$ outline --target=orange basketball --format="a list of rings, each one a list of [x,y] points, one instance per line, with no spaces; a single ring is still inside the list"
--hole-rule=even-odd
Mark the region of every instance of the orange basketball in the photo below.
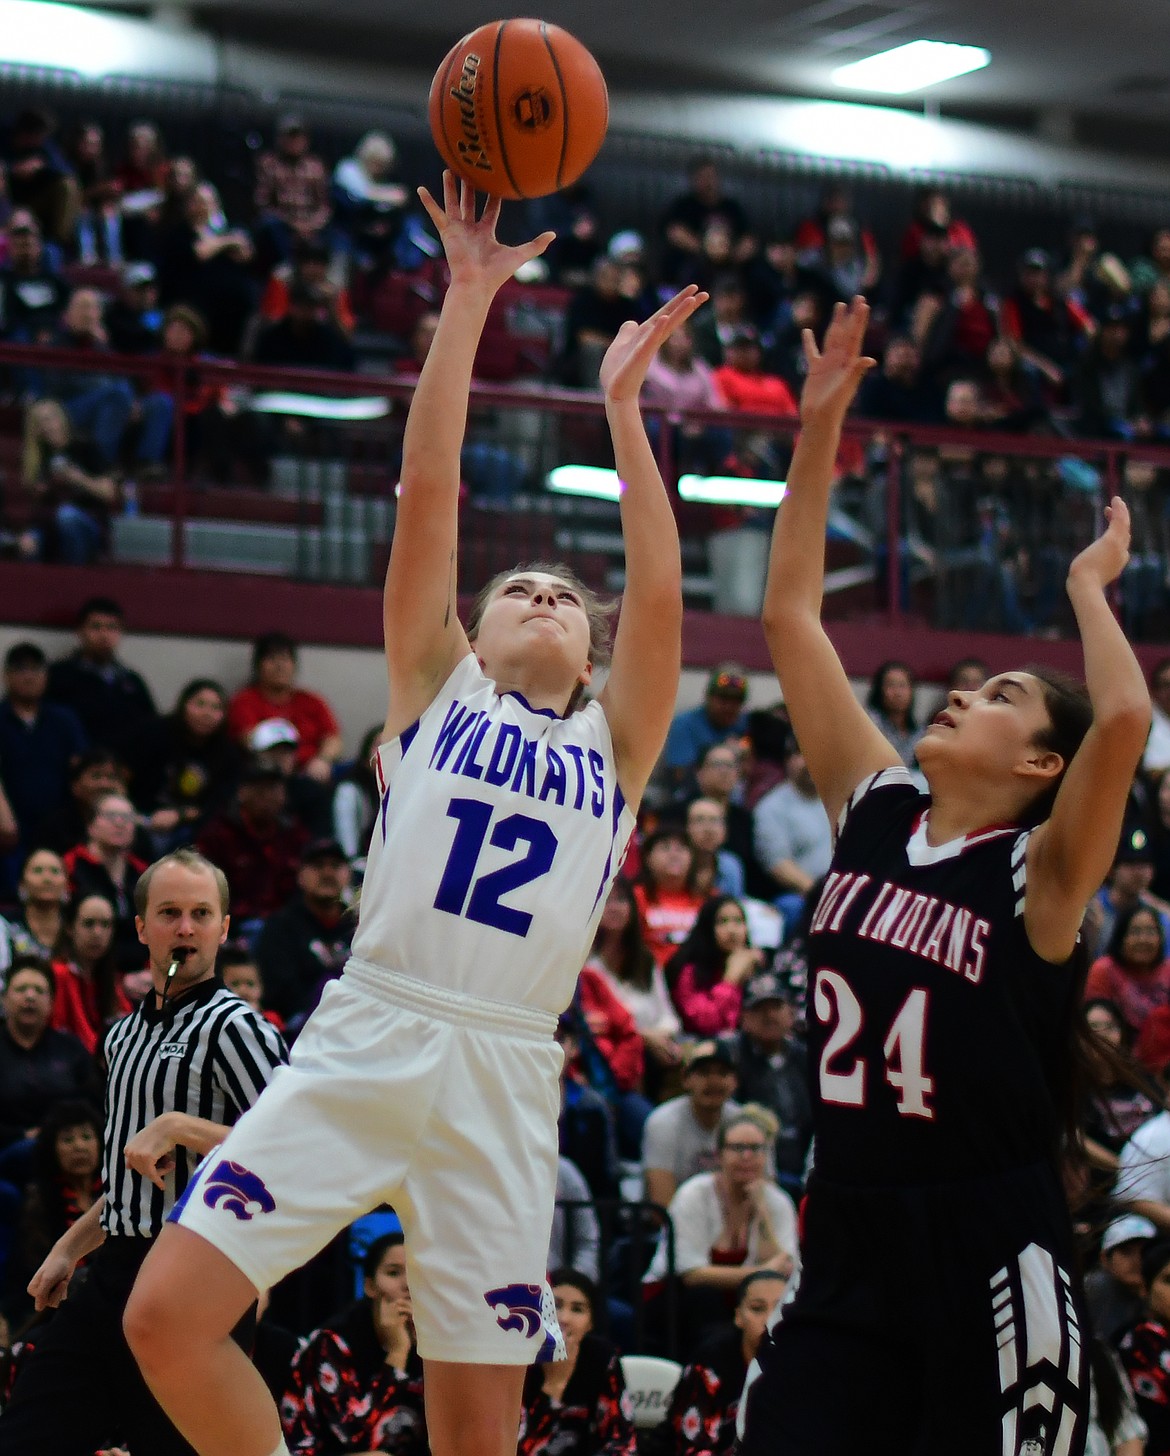
[[[445,164],[477,189],[507,199],[534,198],[553,193],[578,179],[599,152],[608,124],[608,95],[602,72],[590,52],[563,28],[534,19],[509,19],[485,24],[456,43],[437,70],[430,90],[429,116],[432,133]]]

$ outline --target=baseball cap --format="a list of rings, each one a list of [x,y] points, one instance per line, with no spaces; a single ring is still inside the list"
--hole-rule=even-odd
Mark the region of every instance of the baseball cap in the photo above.
[[[707,694],[719,696],[746,698],[748,690],[747,676],[744,670],[736,664],[724,663],[715,667],[709,676],[706,689]]]
[[[639,256],[645,252],[645,246],[644,239],[640,233],[632,229],[626,229],[618,232],[610,239],[607,249],[608,256],[617,260]]]
[[[685,1054],[683,1070],[688,1071],[695,1069],[702,1064],[715,1063],[731,1070],[735,1069],[734,1057],[729,1046],[717,1039],[705,1039],[692,1045]]]
[[[248,746],[253,752],[260,753],[277,746],[299,744],[300,736],[294,724],[284,718],[271,718],[262,721],[251,732],[248,739]]]
[[[780,977],[771,972],[765,971],[750,978],[744,989],[742,1007],[746,1011],[769,1001],[788,1001],[788,993]]]
[[[157,275],[156,270],[153,264],[149,262],[134,262],[127,265],[122,269],[121,278],[123,285],[128,288],[136,288],[155,282]]]
[[[339,841],[334,838],[326,836],[322,836],[311,840],[307,843],[301,854],[301,865],[329,858],[347,862],[348,857]]]
[[[1147,1240],[1157,1238],[1157,1229],[1153,1222],[1143,1216],[1130,1213],[1114,1219],[1107,1227],[1102,1238],[1101,1247],[1103,1253],[1107,1253],[1125,1243],[1140,1239]]]

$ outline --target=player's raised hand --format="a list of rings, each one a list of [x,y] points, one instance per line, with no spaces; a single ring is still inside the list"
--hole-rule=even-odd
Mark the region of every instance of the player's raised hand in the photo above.
[[[1105,509],[1107,524],[1106,530],[1074,559],[1069,570],[1069,581],[1080,580],[1090,581],[1103,589],[1119,577],[1128,561],[1131,535],[1130,515],[1126,503],[1116,495]]]
[[[695,285],[688,285],[641,324],[631,320],[624,323],[606,352],[600,368],[600,381],[607,399],[617,401],[637,398],[649,364],[665,339],[686,321],[710,296]]]
[[[862,379],[875,365],[875,360],[861,354],[870,314],[869,307],[863,298],[856,295],[848,306],[840,302],[835,307],[822,345],[819,349],[811,330],[805,329],[801,338],[808,372],[801,394],[800,411],[803,422],[810,425],[822,419],[837,422],[844,417],[855,396]]]
[[[443,175],[444,206],[440,206],[425,187],[418,188],[418,196],[439,234],[451,273],[452,283],[480,288],[493,295],[525,262],[542,254],[556,236],[548,230],[526,244],[513,247],[500,242],[494,235],[502,206],[499,198],[487,198],[481,215],[477,218],[477,194],[465,180],[457,182],[453,173],[447,169]]]

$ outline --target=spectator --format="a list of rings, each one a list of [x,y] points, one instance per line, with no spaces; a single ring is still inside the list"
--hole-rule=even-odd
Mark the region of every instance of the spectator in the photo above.
[[[105,311],[105,327],[111,347],[117,352],[139,356],[156,353],[162,342],[162,313],[159,306],[157,274],[154,264],[147,262],[127,263],[121,270],[119,293]]]
[[[754,853],[752,812],[739,800],[742,792],[741,773],[742,752],[733,742],[714,743],[704,750],[694,771],[694,781],[700,798],[718,804],[723,811],[727,834],[727,848],[743,864],[747,877],[749,894],[759,894],[758,887],[753,887],[753,872],[757,871]]]
[[[287,315],[291,288],[299,284],[314,290],[328,304],[331,321],[347,336],[352,334],[356,323],[347,289],[337,284],[330,276],[330,250],[323,242],[310,240],[296,246],[290,263],[278,266],[270,276],[260,301],[258,319],[270,322],[278,321]]]
[[[1085,1274],[1083,1284],[1093,1332],[1111,1346],[1116,1346],[1124,1334],[1139,1322],[1145,1309],[1145,1291],[1141,1267],[1143,1252],[1158,1235],[1156,1227],[1147,1219],[1135,1214],[1123,1214],[1110,1222],[1102,1236],[1098,1263]]]
[[[153,700],[143,679],[117,658],[126,620],[121,606],[109,597],[92,597],[83,604],[77,616],[78,645],[72,654],[51,664],[47,697],[74,709],[93,743],[124,755],[145,723],[157,716]]]
[[[658,1085],[663,1069],[678,1065],[681,1055],[677,1037],[681,1026],[668,992],[662,968],[654,959],[643,939],[636,901],[628,882],[620,877],[614,880],[602,912],[586,968],[602,975],[633,1018],[649,1059],[647,1073],[649,1084]]]
[[[736,1097],[739,1102],[761,1104],[774,1114],[779,1124],[775,1145],[775,1168],[785,1186],[795,1190],[801,1186],[812,1133],[812,1105],[808,1088],[808,1070],[805,1048],[794,1036],[797,1014],[791,993],[777,974],[763,970],[749,979],[744,988],[740,1029],[733,1031],[726,1041],[733,1054],[737,1071]]]
[[[64,914],[65,954],[52,962],[56,985],[51,1022],[53,1029],[68,1031],[76,1037],[90,1054],[94,1054],[108,1026],[131,1010],[131,1004],[122,991],[121,976],[114,948],[115,919],[114,906],[102,894],[89,894],[72,898]]]
[[[866,703],[868,715],[909,768],[915,766],[915,748],[922,732],[915,713],[914,701],[916,684],[913,674],[907,664],[894,660],[887,660],[877,668],[871,681]]]
[[[570,302],[565,325],[565,351],[561,366],[563,382],[571,386],[596,389],[601,358],[625,322],[640,318],[637,303],[622,292],[623,272],[621,264],[607,254],[602,254],[594,262],[588,284],[575,292]]]
[[[107,748],[88,749],[72,760],[68,772],[68,797],[62,809],[43,820],[34,833],[34,843],[61,854],[84,839],[93,804],[103,793],[127,791],[129,776],[125,765]]]
[[[1119,1355],[1133,1390],[1138,1413],[1148,1427],[1148,1444],[1144,1447],[1150,1456],[1163,1456],[1170,1451],[1170,1240],[1161,1238],[1151,1242],[1142,1253],[1141,1266],[1145,1295],[1144,1318],[1121,1339]]]
[[[713,369],[723,364],[726,345],[737,331],[752,324],[752,319],[749,309],[749,295],[743,280],[736,274],[725,274],[718,278],[711,286],[711,307],[702,309],[690,326],[693,335],[696,354]]]
[[[264,984],[253,954],[244,944],[224,944],[217,958],[217,969],[224,986],[231,991],[283,1033],[285,1029],[284,1020],[278,1013],[264,1006]]]
[[[261,922],[288,903],[296,891],[298,866],[309,832],[286,816],[287,791],[284,776],[277,767],[251,762],[242,767],[233,807],[210,817],[197,836],[196,847],[225,873],[232,891],[231,911],[238,933],[253,937],[259,932]]]
[[[872,270],[872,260],[866,254],[859,227],[852,218],[839,215],[828,219],[823,244],[817,252],[815,262],[811,262],[809,253],[804,255],[813,277],[813,288],[830,303],[848,300],[865,289]]]
[[[1007,432],[1038,429],[1049,419],[1049,411],[1038,375],[1024,364],[1018,344],[1011,339],[1000,336],[989,344],[985,364],[985,377],[982,384],[984,420],[999,430]]]
[[[94,448],[76,441],[67,411],[55,400],[41,399],[26,408],[22,463],[23,483],[32,500],[35,548],[41,559],[72,565],[88,565],[105,550],[111,510],[120,496],[118,484]]]
[[[4,980],[3,1020],[0,1024],[0,1147],[5,1148],[4,1175],[17,1167],[13,1144],[29,1144],[23,1152],[26,1167],[32,1144],[52,1105],[69,1097],[92,1101],[99,1092],[94,1064],[81,1043],[67,1032],[55,1031],[49,1026],[55,983],[51,967],[37,956],[17,955]]]
[[[736,663],[726,662],[717,665],[709,674],[703,704],[676,715],[671,725],[664,750],[664,761],[672,786],[677,788],[689,778],[707,750],[732,738],[742,737],[747,729],[746,705],[748,686],[745,670]]]
[[[248,736],[248,746],[254,761],[276,767],[285,779],[287,792],[286,810],[290,818],[306,827],[314,838],[328,835],[330,824],[330,795],[328,785],[295,771],[299,744],[299,735],[294,725],[285,718],[269,718],[257,725]]]
[[[775,1116],[762,1107],[744,1107],[724,1121],[718,1132],[718,1165],[715,1171],[698,1173],[679,1185],[668,1208],[674,1229],[674,1269],[681,1282],[682,1320],[694,1342],[725,1321],[734,1304],[735,1292],[746,1275],[765,1269],[789,1277],[799,1258],[796,1211],[793,1201],[769,1178],[769,1166],[776,1130]],[[669,1269],[666,1239],[662,1237],[644,1280],[651,1284],[665,1277]]]
[[[779,418],[797,418],[798,406],[787,384],[777,375],[766,372],[763,367],[763,352],[758,333],[753,326],[744,325],[734,332],[725,347],[723,364],[715,370],[713,378],[719,397],[728,409],[745,413],[773,416]]]
[[[564,1343],[564,1358],[531,1365],[525,1377],[517,1456],[536,1456],[555,1451],[558,1456],[636,1456],[637,1444],[625,1397],[625,1386],[617,1350],[610,1342],[592,1332],[598,1293],[591,1279],[573,1269],[556,1269],[548,1275]]]
[[[1153,776],[1164,775],[1170,767],[1170,658],[1163,658],[1155,664],[1150,674],[1150,690],[1152,702],[1152,722],[1142,765],[1146,773]]]
[[[744,984],[762,965],[762,952],[751,947],[743,908],[737,899],[720,895],[708,899],[701,908],[686,939],[666,965],[666,977],[685,1032],[698,1037],[712,1037],[731,1031],[738,1025]]]
[[[310,1336],[296,1353],[280,1412],[290,1456],[327,1456],[334,1452],[389,1452],[396,1456],[425,1456],[428,1450],[423,1395],[423,1367],[416,1346],[402,1235],[399,1231],[373,1240],[363,1259],[363,1297]]]
[[[91,439],[99,463],[107,471],[118,466],[131,424],[138,426],[134,452],[139,475],[158,475],[165,471],[162,462],[170,436],[173,408],[168,396],[154,392],[138,398],[128,377],[100,373],[95,369],[54,371],[46,375],[45,392],[61,401],[74,428]],[[63,313],[55,342],[62,348],[98,355],[110,354],[108,337],[102,319],[101,296],[91,288],[78,288],[71,296]]]
[[[598,1278],[600,1258],[600,1226],[592,1201],[592,1193],[582,1173],[571,1160],[562,1156],[558,1158],[557,1186],[549,1253],[547,1263],[550,1268],[562,1267],[567,1263],[594,1281]]]
[[[640,1155],[643,1126],[652,1106],[641,1093],[644,1059],[642,1040],[633,1017],[599,971],[584,967],[579,975],[572,1003],[561,1016],[572,1028],[576,1052],[572,1075],[606,1097],[613,1114],[618,1150],[622,1158],[635,1163]]]
[[[26,1189],[8,1269],[8,1310],[19,1319],[32,1313],[32,1302],[27,1293],[27,1285],[57,1240],[102,1196],[102,1119],[93,1106],[85,1101],[71,1099],[57,1102],[48,1109],[31,1155],[31,1178]]]
[[[165,184],[168,168],[163,141],[158,127],[150,120],[138,120],[130,124],[127,132],[125,158],[114,174],[125,201],[129,203],[131,211],[142,211],[148,204],[141,194],[147,194],[152,200]]]
[[[66,304],[69,290],[46,255],[40,226],[30,210],[19,208],[13,210],[6,228],[7,259],[0,271],[0,335],[14,342],[31,343],[47,342],[52,338],[58,319]]]
[[[714,222],[728,235],[729,262],[737,266],[745,263],[755,251],[756,240],[751,231],[746,213],[739,202],[725,195],[716,162],[711,156],[701,155],[694,159],[688,169],[689,189],[670,203],[662,220],[661,229],[665,243],[661,264],[662,280],[676,288],[701,279],[705,236]]]
[[[45,235],[58,245],[67,245],[72,238],[80,205],[79,188],[68,164],[53,138],[56,123],[48,113],[37,108],[27,108],[17,114],[10,128],[6,156],[9,194],[14,208],[25,208],[32,212]]]
[[[1138,350],[1142,371],[1142,387],[1148,412],[1156,434],[1163,439],[1170,430],[1170,282],[1159,281],[1151,289],[1145,300],[1145,313],[1139,324]]]
[[[897,423],[917,424],[938,422],[941,415],[941,404],[934,384],[922,376],[920,349],[910,337],[896,335],[887,341],[880,370],[874,370],[865,378],[858,393],[856,413],[862,417]]]
[[[942,190],[934,187],[927,187],[920,190],[914,202],[912,220],[902,239],[900,251],[903,259],[910,259],[918,255],[925,229],[941,227],[952,250],[976,251],[978,246],[975,235],[967,223],[953,215],[949,199]]]
[[[165,229],[160,244],[160,296],[165,305],[181,303],[196,309],[206,321],[210,346],[215,352],[230,356],[239,352],[245,326],[256,304],[257,291],[250,265],[253,257],[252,241],[244,229],[229,226],[215,187],[208,182],[198,183],[187,198],[183,216]]]
[[[876,240],[872,232],[858,221],[854,214],[851,195],[841,184],[829,183],[822,193],[817,212],[799,224],[794,235],[793,242],[798,263],[808,268],[817,268],[823,256],[832,220],[842,218],[855,225],[867,266],[862,281],[861,291],[867,294],[872,293],[881,276],[881,258]]]
[[[31,955],[48,961],[62,954],[65,944],[64,906],[69,896],[67,871],[60,857],[50,849],[35,849],[26,859],[21,873],[18,891],[20,906],[19,916],[8,921],[8,934],[13,950],[19,955]]]
[[[65,853],[64,862],[74,898],[81,899],[91,895],[103,896],[115,909],[114,956],[122,972],[140,969],[144,960],[135,922],[134,889],[147,864],[131,852],[136,823],[135,809],[128,797],[118,793],[101,796],[93,805],[86,841]]]
[[[981,278],[981,259],[973,249],[963,248],[951,252],[945,289],[926,295],[928,302],[920,304],[916,311],[914,336],[922,348],[924,369],[937,374],[973,373],[982,369],[988,350],[998,334],[998,300],[986,291]]]
[[[255,363],[273,367],[349,371],[353,370],[355,357],[349,340],[333,319],[330,298],[322,289],[294,281],[289,288],[286,314],[278,321],[264,325],[258,332],[253,353]]]
[[[323,697],[296,685],[297,645],[282,632],[270,632],[258,638],[253,646],[251,683],[236,693],[229,707],[229,728],[238,741],[245,743],[252,730],[265,719],[278,718],[292,722],[299,735],[297,762],[299,770],[323,783],[329,780],[342,747],[340,728],[330,707]]]
[[[1115,305],[1106,313],[1096,334],[1085,350],[1073,381],[1072,394],[1077,413],[1080,433],[1091,438],[1133,439],[1150,433],[1146,416],[1141,367],[1131,348],[1131,320],[1123,309]]]
[[[171,713],[147,723],[130,751],[132,795],[138,810],[147,817],[152,832],[168,850],[191,841],[207,818],[230,802],[244,754],[227,729],[227,695],[217,681],[197,677],[184,686]]]
[[[797,922],[805,896],[827,872],[832,854],[832,828],[812,781],[803,753],[793,740],[785,760],[786,780],[764,795],[753,812],[756,856],[771,878],[776,906],[790,923]]]
[[[110,171],[106,157],[104,129],[96,120],[83,120],[74,128],[68,156],[79,190],[79,208],[73,236],[68,243],[70,253],[84,266],[121,263],[123,258],[121,235],[121,187]]]
[[[332,833],[343,846],[351,862],[364,863],[377,810],[382,796],[373,767],[373,758],[383,736],[383,725],[376,725],[364,734],[356,759],[341,775],[334,790],[332,804]]]
[[[1149,893],[1154,871],[1150,839],[1144,828],[1131,822],[1124,826],[1114,863],[1106,883],[1090,903],[1087,913],[1084,934],[1088,953],[1094,958],[1106,954],[1118,916],[1141,903],[1158,916],[1166,943],[1170,945],[1170,906]]]
[[[706,1339],[684,1367],[661,1426],[647,1437],[646,1456],[732,1456],[736,1443],[736,1418],[748,1371],[775,1310],[787,1291],[789,1279],[777,1270],[763,1269],[743,1277],[737,1289],[733,1323]]]
[[[257,163],[254,202],[258,214],[257,231],[263,255],[283,261],[290,257],[295,242],[320,236],[329,225],[331,214],[327,173],[321,159],[313,153],[307,127],[299,116],[287,114],[277,121],[275,149],[261,153]]]
[[[697,865],[701,871],[703,861],[707,862],[711,884],[707,888],[707,893],[718,893],[741,899],[745,892],[745,868],[740,857],[726,847],[728,829],[726,806],[718,800],[699,797],[690,801],[686,811],[686,828]]]
[[[1043,249],[1030,249],[1020,262],[1016,289],[1004,300],[1001,312],[1001,325],[1005,336],[1015,343],[1023,360],[1040,374],[1054,394],[1062,391],[1084,339],[1092,330],[1092,321],[1082,308],[1071,300],[1060,297],[1054,290],[1049,256]]]
[[[1158,282],[1170,282],[1170,228],[1160,227],[1152,234],[1147,253],[1134,261],[1129,270],[1133,289],[1139,295],[1146,296]]]
[[[75,714],[68,708],[45,700],[48,681],[47,659],[41,647],[28,641],[12,644],[4,658],[5,697],[0,701],[0,770],[6,795],[20,829],[22,843],[27,847],[33,842],[33,833],[43,820],[63,807],[67,793],[70,762],[87,747],[85,732]]]
[[[611,1198],[619,1195],[619,1169],[612,1111],[603,1096],[588,1085],[582,1075],[579,1056],[578,1019],[570,1014],[559,1018],[556,1038],[563,1050],[562,1070],[560,1079],[562,1102],[558,1125],[559,1152],[580,1170],[595,1198]]]
[[[1131,1032],[1137,1033],[1152,1010],[1170,1005],[1170,965],[1162,922],[1154,911],[1139,902],[1120,911],[1115,918],[1106,953],[1093,963],[1085,987],[1085,999],[1107,999],[1119,1008]]]
[[[1089,1054],[1094,1066],[1094,1085],[1082,1117],[1082,1129],[1086,1150],[1094,1167],[1116,1173],[1121,1149],[1141,1124],[1154,1115],[1157,1109],[1152,1098],[1158,1095],[1156,1086],[1132,1057],[1133,1038],[1125,1024],[1120,1009],[1110,999],[1094,998],[1085,1002],[1085,1019],[1092,1035]],[[1164,1066],[1159,1065],[1151,1069],[1157,1078]],[[1145,1023],[1154,1032],[1153,1016]]]
[[[694,410],[719,410],[724,408],[710,366],[695,354],[693,335],[684,325],[668,336],[648,368],[642,394],[643,406],[664,409],[673,413]],[[694,470],[708,474],[717,473],[731,451],[733,441],[730,432],[722,426],[672,420],[668,422],[680,470]],[[648,424],[653,439],[663,424],[652,416]]]
[[[333,839],[316,839],[303,846],[297,878],[297,894],[269,917],[256,944],[256,961],[265,982],[267,1005],[288,1022],[303,1020],[316,1004],[322,984],[339,976],[347,958],[356,920],[347,906],[351,872],[345,850]]]
[[[1164,772],[1154,780],[1156,784],[1151,827],[1151,853],[1155,868],[1155,872],[1151,886],[1151,893],[1164,902],[1170,890],[1170,776]],[[1147,745],[1147,754],[1151,751]]]
[[[409,195],[402,183],[391,180],[398,155],[393,140],[380,131],[370,131],[358,143],[353,154],[337,164],[332,177],[332,193],[335,206],[335,226],[345,239],[352,257],[360,268],[380,273],[393,267],[395,246],[402,229]]]
[[[661,1104],[649,1115],[644,1130],[642,1157],[646,1200],[667,1207],[679,1186],[688,1179],[717,1165],[719,1130],[726,1120],[741,1110],[732,1099],[736,1078],[731,1050],[716,1040],[705,1040],[693,1044],[686,1053],[683,1076],[684,1093]]]
[[[634,887],[644,941],[658,964],[664,966],[675,948],[685,939],[705,898],[694,889],[691,879],[694,856],[684,829],[671,825],[660,825],[645,841],[642,847],[642,871],[639,881]]]
[[[936,317],[950,291],[950,246],[947,227],[939,221],[927,220],[920,225],[918,246],[913,255],[904,259],[893,282],[890,301],[890,320],[896,328],[909,334],[921,344],[929,325]]]

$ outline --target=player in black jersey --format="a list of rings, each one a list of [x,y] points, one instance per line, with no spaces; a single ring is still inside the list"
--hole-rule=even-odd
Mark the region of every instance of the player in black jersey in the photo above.
[[[806,332],[802,427],[773,541],[763,623],[798,740],[838,835],[834,859],[813,918],[809,947],[809,1061],[815,1110],[815,1165],[803,1210],[802,1277],[796,1296],[760,1352],[761,1372],[746,1400],[745,1453],[757,1456],[1081,1456],[1088,1412],[1087,1339],[1075,1277],[1071,1226],[1061,1186],[1062,1101],[1080,1012],[1076,944],[1084,908],[1107,872],[1151,717],[1143,676],[1105,598],[1127,561],[1130,517],[1119,498],[1107,509],[1108,529],[1071,564],[1067,588],[1082,637],[1088,690],[1038,669],[997,675],[977,691],[953,691],[917,749],[931,792],[923,795],[857,701],[820,621],[827,506],[841,423],[870,361],[860,355],[869,312],[861,299],[836,310],[821,352]]]

